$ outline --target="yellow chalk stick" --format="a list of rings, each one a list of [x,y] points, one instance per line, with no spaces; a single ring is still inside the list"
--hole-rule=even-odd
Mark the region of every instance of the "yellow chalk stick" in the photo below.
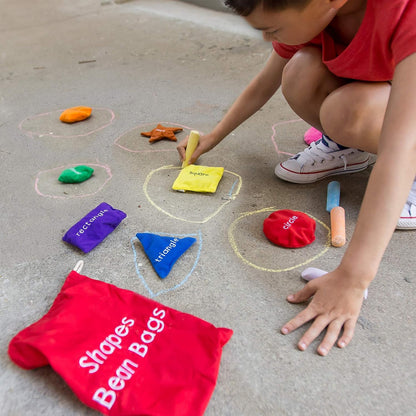
[[[198,131],[192,130],[190,133],[188,140],[187,147],[186,146],[185,160],[183,161],[182,168],[186,167],[189,163],[189,161],[197,146],[198,145],[200,136]]]
[[[346,240],[345,231],[345,211],[341,206],[337,206],[332,208],[330,212],[331,232],[331,244],[335,247],[341,247],[345,244]]]

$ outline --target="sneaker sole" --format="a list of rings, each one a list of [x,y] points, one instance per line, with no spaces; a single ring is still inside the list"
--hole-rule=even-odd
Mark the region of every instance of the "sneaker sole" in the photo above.
[[[369,162],[369,156],[365,161],[353,164],[348,165],[346,170],[343,165],[342,167],[336,168],[320,171],[316,171],[312,173],[308,172],[298,172],[290,170],[286,168],[280,164],[276,166],[275,173],[277,177],[286,181],[294,183],[303,184],[313,183],[323,179],[330,176],[353,173],[356,173],[364,170],[368,168]]]
[[[401,217],[398,222],[396,226],[396,230],[412,230],[416,229],[416,217]]]

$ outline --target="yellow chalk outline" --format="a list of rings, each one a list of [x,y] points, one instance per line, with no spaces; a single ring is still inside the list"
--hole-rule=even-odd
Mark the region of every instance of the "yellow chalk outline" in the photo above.
[[[304,262],[293,266],[282,269],[271,269],[256,265],[245,258],[240,252],[237,246],[233,233],[236,227],[237,223],[245,217],[259,213],[268,212],[273,212],[279,209],[272,207],[268,207],[255,211],[242,213],[237,219],[233,221],[228,231],[228,236],[231,246],[238,257],[245,263],[252,267],[262,271],[277,273],[288,271],[295,269],[299,267],[304,266],[311,262],[315,260],[327,252],[330,247],[331,236],[330,229],[327,225],[318,219],[314,218],[311,214],[307,214],[325,228],[327,231],[327,240],[324,248],[321,252]]]
[[[166,165],[151,171],[146,178],[143,187],[143,191],[146,197],[153,207],[170,217],[181,221],[198,224],[205,223],[212,219],[214,217],[229,203],[239,194],[242,184],[242,180],[241,176],[233,172],[226,170],[223,171],[233,175],[238,178],[238,183],[237,190],[231,194],[229,198],[212,214],[200,221],[194,220],[188,220],[174,215],[166,211],[157,205],[151,198],[148,192],[147,188],[150,180],[153,175],[157,172],[162,170],[175,169],[180,170],[181,168],[177,166],[171,165]]]

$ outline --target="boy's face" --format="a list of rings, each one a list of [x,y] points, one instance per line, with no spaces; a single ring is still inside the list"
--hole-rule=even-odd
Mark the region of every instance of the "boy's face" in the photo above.
[[[266,41],[276,41],[290,45],[296,45],[306,43],[314,38],[328,26],[337,13],[337,10],[331,6],[331,0],[312,0],[304,9],[300,10],[293,8],[289,8],[279,11],[265,11],[259,6],[249,15],[245,19],[251,26],[263,32],[263,36]]]

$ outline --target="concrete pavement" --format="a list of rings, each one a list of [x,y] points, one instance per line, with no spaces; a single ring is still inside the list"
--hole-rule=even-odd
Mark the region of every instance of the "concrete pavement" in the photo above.
[[[274,176],[274,164],[305,147],[302,136],[307,127],[289,108],[279,93],[259,112],[199,161],[203,165],[224,167],[226,172],[216,195],[181,195],[170,190],[179,162],[174,143],[165,141],[151,147],[139,132],[150,130],[159,122],[184,127],[181,139],[192,129],[209,132],[271,53],[270,46],[236,16],[172,0],[137,0],[117,4],[107,0],[1,1],[0,30],[2,37],[0,69],[0,159],[2,168],[0,294],[0,414],[6,416],[93,415],[98,413],[82,405],[61,378],[48,367],[26,372],[11,362],[6,352],[11,337],[46,313],[76,261],[83,259],[85,275],[141,293],[166,305],[234,330],[234,336],[224,348],[217,386],[205,415],[415,415],[416,404],[415,323],[416,284],[414,254],[415,233],[396,231],[362,309],[353,343],[344,350],[335,349],[324,359],[315,353],[319,340],[303,353],[295,348],[303,329],[285,337],[279,333],[281,326],[303,308],[286,302],[286,295],[304,286],[299,273],[308,266],[329,270],[337,266],[345,249],[328,247],[329,216],[325,209],[327,180],[306,187],[282,182]],[[170,281],[159,282],[144,258],[145,282],[136,273],[131,238],[141,232],[201,235],[200,258],[188,280],[183,281],[187,263],[179,263]],[[129,216],[104,242],[86,255],[62,242],[62,236],[69,227],[104,200]],[[272,246],[262,234],[262,222],[273,210],[285,208],[303,211],[317,219],[316,241],[306,248],[289,250]],[[358,174],[340,177],[342,202],[347,214],[347,239],[351,237],[370,169]],[[95,165],[93,181],[70,188],[58,185],[55,177],[62,167],[75,164]],[[60,110],[77,105],[93,106],[94,116],[89,122],[68,128],[55,120]],[[189,251],[191,262],[197,252]]]

